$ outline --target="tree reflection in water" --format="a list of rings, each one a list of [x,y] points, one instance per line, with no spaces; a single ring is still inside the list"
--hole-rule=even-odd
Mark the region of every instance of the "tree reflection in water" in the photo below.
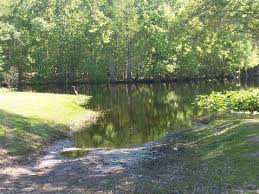
[[[226,89],[233,89],[234,86],[217,83],[211,84],[199,84],[195,85],[181,84],[163,84],[141,85],[119,85],[83,87],[81,85],[81,93],[83,92],[93,97],[89,107],[99,110],[104,110],[106,113],[98,120],[96,124],[92,125],[76,135],[75,135],[74,139],[76,147],[129,147],[147,142],[152,140],[159,139],[171,131],[192,126],[192,119],[195,112],[192,105],[197,95],[210,93],[213,90],[218,91]]]

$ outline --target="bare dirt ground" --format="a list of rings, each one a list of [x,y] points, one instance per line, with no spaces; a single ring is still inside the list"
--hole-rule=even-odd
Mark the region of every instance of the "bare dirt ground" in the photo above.
[[[169,143],[176,140],[177,136],[171,136],[159,141],[148,143],[142,146],[128,149],[114,149],[110,150],[98,149],[93,150],[83,157],[75,159],[66,158],[59,154],[63,148],[71,147],[72,145],[69,139],[59,141],[48,147],[43,152],[31,155],[21,159],[10,158],[1,164],[0,179],[0,193],[79,193],[156,193],[166,186],[168,183],[182,178],[182,171],[181,166],[170,160],[179,152],[178,148],[170,147]],[[164,160],[165,156],[168,159]]]
[[[114,193],[137,193],[141,194],[172,193],[246,193],[250,191],[259,191],[254,188],[249,188],[245,190],[238,185],[231,185],[223,184],[219,186],[214,184],[206,175],[208,170],[205,163],[199,163],[192,167],[187,166],[185,161],[195,161],[197,159],[197,155],[193,149],[189,149],[189,145],[182,133],[173,133],[160,140],[147,143],[141,146],[125,149],[94,149],[81,158],[73,159],[64,157],[60,154],[62,150],[73,146],[69,139],[60,140],[42,151],[23,158],[8,158],[0,164],[0,193],[7,194],[26,193],[33,194],[78,193],[105,193],[109,194]]]

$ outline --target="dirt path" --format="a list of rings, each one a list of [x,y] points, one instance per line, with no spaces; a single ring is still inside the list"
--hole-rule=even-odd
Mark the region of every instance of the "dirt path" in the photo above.
[[[184,132],[180,132],[171,134],[160,140],[147,143],[138,147],[127,149],[114,149],[110,150],[100,149],[94,149],[84,156],[76,159],[64,158],[59,151],[73,146],[71,141],[67,139],[59,141],[48,147],[40,153],[21,159],[16,159],[10,163],[0,164],[0,194],[27,193],[34,194],[47,193],[51,194],[60,193],[123,193],[138,193],[143,194],[170,193],[245,193],[252,191],[251,193],[257,193],[257,188],[249,186],[221,184],[217,185],[207,176],[208,170],[206,162],[199,160],[196,150],[191,148],[188,139]],[[196,164],[191,167],[186,161],[192,161]],[[257,139],[251,139],[251,141],[257,141]]]
[[[115,149],[111,150],[97,149],[93,150],[83,157],[76,159],[67,158],[60,155],[60,150],[73,146],[69,139],[59,141],[47,148],[39,154],[18,160],[15,160],[12,164],[2,166],[0,174],[0,193],[90,193],[135,193],[139,191],[141,193],[151,193],[159,188],[157,184],[162,185],[170,181],[181,178],[181,175],[179,166],[170,165],[170,172],[167,165],[161,168],[160,164],[156,162],[162,158],[169,155],[173,156],[174,153],[178,152],[177,148],[168,148],[169,143],[177,139],[175,135],[159,141],[147,143],[142,146],[129,149]],[[165,150],[166,152],[160,150]],[[149,186],[150,188],[146,190]]]

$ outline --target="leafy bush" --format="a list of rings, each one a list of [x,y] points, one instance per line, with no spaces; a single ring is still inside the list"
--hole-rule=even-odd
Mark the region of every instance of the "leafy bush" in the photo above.
[[[198,97],[196,102],[199,108],[209,111],[219,111],[240,112],[247,112],[247,111],[252,113],[255,111],[259,111],[259,90],[245,90],[233,91],[217,92],[213,92],[209,95],[205,95],[201,96]]]
[[[12,67],[11,67],[9,71],[0,72],[2,73],[0,75],[3,80],[3,81],[8,87],[15,86],[17,85],[18,81],[18,74],[16,68]]]

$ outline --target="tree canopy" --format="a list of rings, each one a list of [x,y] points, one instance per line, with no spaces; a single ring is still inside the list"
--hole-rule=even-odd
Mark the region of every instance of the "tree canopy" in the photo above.
[[[230,75],[241,69],[257,65],[258,61],[256,54],[256,41],[258,41],[259,11],[259,2],[252,0],[220,0],[216,1],[204,0],[88,0],[2,0],[0,4],[0,77],[3,79],[11,74],[17,74],[18,83],[27,80],[34,82],[60,81],[64,82],[81,80],[95,82],[102,82],[112,80],[146,79],[176,77],[183,78],[222,76]]]

